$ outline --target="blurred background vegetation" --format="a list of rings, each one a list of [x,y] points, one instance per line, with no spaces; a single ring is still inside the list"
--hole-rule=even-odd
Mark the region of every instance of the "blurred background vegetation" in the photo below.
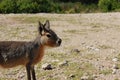
[[[120,0],[0,0],[0,13],[84,13],[99,12],[107,12],[116,11],[120,11]]]

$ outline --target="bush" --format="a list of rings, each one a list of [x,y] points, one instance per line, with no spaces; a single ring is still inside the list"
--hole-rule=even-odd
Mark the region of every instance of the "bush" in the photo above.
[[[99,1],[98,5],[100,9],[104,12],[113,11],[113,10],[117,9],[119,4],[117,3],[119,3],[118,0],[99,0]]]
[[[39,6],[40,12],[48,12],[46,13],[51,12],[56,12],[56,10],[54,10],[58,7],[57,6],[52,0],[39,0]]]
[[[55,12],[59,13],[61,10],[60,9],[60,5],[57,3],[55,3],[51,0],[34,0],[36,1],[32,0],[4,0],[0,1],[0,13],[34,13],[45,12],[49,13],[47,12]]]
[[[93,11],[98,10],[97,3],[95,3],[99,0],[95,1],[97,0],[91,0],[87,2],[87,0],[0,0],[0,13],[38,13],[42,12],[47,13],[73,13],[88,12],[95,12]],[[102,6],[104,1],[111,1],[109,0],[100,0],[99,3],[99,4],[102,9],[101,5]],[[120,9],[115,9],[118,10]],[[92,3],[93,1],[93,5]],[[114,5],[113,6],[114,8]],[[111,11],[111,8],[110,9]]]
[[[83,4],[79,2],[75,2],[75,3],[70,2],[68,3],[62,3],[60,4],[61,12],[64,13],[88,13],[93,12],[98,10],[98,6],[95,4]]]
[[[16,2],[15,0],[2,0],[0,4],[0,12],[3,13],[15,13],[17,9]]]
[[[39,12],[39,7],[37,3],[36,2],[32,2],[32,0],[18,0],[17,3],[18,11],[16,12],[21,13],[34,13]]]

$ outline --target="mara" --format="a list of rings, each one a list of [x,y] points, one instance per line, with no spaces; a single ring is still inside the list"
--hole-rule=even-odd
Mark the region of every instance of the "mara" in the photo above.
[[[6,68],[10,68],[15,67],[19,65],[24,65],[26,67],[27,77],[28,80],[36,80],[35,71],[34,67],[37,63],[41,61],[41,60],[44,55],[44,51],[46,46],[51,47],[56,47],[60,46],[62,41],[53,30],[50,29],[50,25],[49,20],[46,20],[45,24],[41,24],[43,23],[39,22],[38,32],[38,36],[35,39],[34,41],[28,41],[30,42],[24,41],[0,41],[0,67]]]

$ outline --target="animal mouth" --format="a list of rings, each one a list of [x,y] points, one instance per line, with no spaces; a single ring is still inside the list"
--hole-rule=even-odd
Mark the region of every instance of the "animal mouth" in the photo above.
[[[61,45],[61,41],[60,43],[58,43],[57,42],[56,47],[59,47]]]

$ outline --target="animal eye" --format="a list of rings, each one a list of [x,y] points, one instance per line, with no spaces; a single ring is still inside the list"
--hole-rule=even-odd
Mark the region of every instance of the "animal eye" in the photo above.
[[[47,37],[50,38],[52,36],[48,34]]]

